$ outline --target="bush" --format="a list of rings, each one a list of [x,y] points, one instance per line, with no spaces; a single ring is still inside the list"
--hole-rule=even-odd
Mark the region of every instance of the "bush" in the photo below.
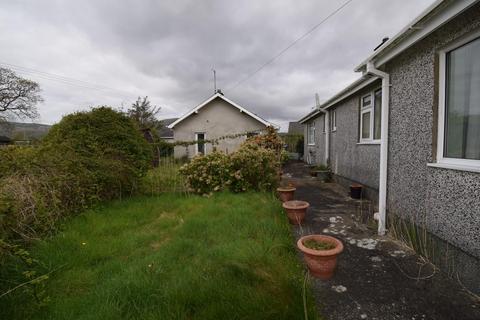
[[[180,172],[185,176],[187,185],[190,191],[204,195],[208,195],[216,191],[229,190],[233,192],[256,191],[266,191],[271,190],[277,186],[279,178],[278,172],[282,158],[282,142],[278,137],[273,129],[266,134],[249,138],[237,151],[229,155],[216,151],[204,156],[198,156],[192,159],[192,161],[181,168]]]
[[[260,135],[253,136],[248,138],[244,144],[249,145],[253,145],[257,146],[274,151],[280,159],[280,155],[283,149],[284,143],[273,127],[267,127],[265,133]]]
[[[225,189],[230,184],[234,175],[230,168],[229,158],[226,154],[216,151],[215,151],[207,155],[194,157],[191,162],[184,165],[180,168],[180,173],[185,176],[187,186],[190,191],[198,194],[207,195],[215,191],[220,191]]]
[[[246,144],[239,149],[238,151],[233,153],[229,158],[229,164],[231,179],[230,190],[234,192],[251,191],[251,190],[262,191],[272,190],[278,183],[278,173],[279,165],[276,154],[273,150],[268,149],[252,144]]]
[[[140,178],[146,173],[151,157],[151,150],[131,120],[122,114],[106,107],[99,107],[87,112],[80,112],[64,117],[61,122],[53,126],[40,145],[36,148],[26,147],[13,147],[2,150],[0,154],[0,232],[0,239],[19,238],[26,240],[40,237],[53,230],[57,221],[61,218],[84,209],[102,200],[115,198],[130,194],[136,189]]]
[[[99,107],[87,112],[80,112],[64,117],[60,123],[52,127],[48,134],[44,139],[42,148],[44,153],[51,154],[58,152],[63,153],[73,151],[76,158],[74,162],[84,167],[93,173],[90,184],[95,186],[102,199],[110,199],[120,196],[125,193],[129,193],[137,187],[138,179],[143,176],[149,167],[152,156],[151,148],[142,136],[132,120],[121,113],[106,107]]]

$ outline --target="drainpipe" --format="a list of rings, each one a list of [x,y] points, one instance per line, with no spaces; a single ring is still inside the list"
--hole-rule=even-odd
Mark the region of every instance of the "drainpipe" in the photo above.
[[[328,110],[324,113],[325,137],[325,163],[328,167],[329,163],[329,139],[330,131],[329,116],[329,112]]]
[[[378,232],[379,235],[384,235],[386,231],[386,208],[387,186],[388,138],[389,101],[390,87],[390,78],[389,74],[380,70],[376,69],[373,62],[370,60],[367,64],[366,73],[380,77],[382,80],[382,103],[381,126],[380,164],[379,181],[379,197]]]

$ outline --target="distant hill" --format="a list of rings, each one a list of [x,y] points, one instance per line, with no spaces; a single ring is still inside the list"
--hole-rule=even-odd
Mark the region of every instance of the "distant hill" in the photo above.
[[[6,122],[0,122],[0,135],[8,137],[13,140],[35,140],[40,139],[45,136],[51,127],[51,125],[32,123]]]
[[[9,138],[12,140],[23,140],[28,141],[41,139],[42,137],[46,135],[51,127],[51,125],[32,123],[8,122],[0,122],[0,136],[4,136]],[[160,120],[162,124],[158,131],[159,136],[163,138],[173,138],[173,130],[166,127],[179,118],[171,118],[169,119],[164,119]]]

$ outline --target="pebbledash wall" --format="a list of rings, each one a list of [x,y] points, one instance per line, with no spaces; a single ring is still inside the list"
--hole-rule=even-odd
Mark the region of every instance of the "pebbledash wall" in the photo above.
[[[381,85],[381,81],[379,80],[332,106],[329,110],[331,112],[335,111],[336,117],[336,130],[332,130],[332,124],[330,124],[329,147],[329,160],[331,169],[334,174],[335,181],[347,187],[352,183],[361,183],[364,187],[364,196],[373,201],[375,207],[378,201],[379,171],[379,161],[380,145],[377,143],[360,143],[359,119],[360,109],[360,98],[373,90],[378,89]],[[324,120],[325,114],[323,113],[305,123],[304,129],[305,135],[305,158],[308,153],[313,154],[314,164],[326,164],[325,155],[325,144],[326,134],[324,130]],[[307,141],[308,134],[307,123],[311,123],[315,121],[316,133],[315,145],[309,145]]]
[[[374,206],[377,206],[378,200],[379,175],[380,145],[377,143],[360,143],[360,123],[359,119],[360,109],[360,101],[361,97],[376,89],[380,88],[381,81],[379,80],[328,109],[330,113],[335,112],[336,116],[336,130],[331,130],[330,137],[330,152],[329,157],[331,169],[335,175],[335,180],[348,187],[353,181],[362,184],[366,198],[373,200]]]
[[[426,166],[436,161],[438,98],[438,50],[455,40],[471,32],[480,30],[480,3],[472,7],[390,61],[384,70],[389,73],[391,78],[391,92],[389,128],[387,216],[393,214],[408,219],[412,218],[419,224],[425,225],[431,233],[442,240],[438,241],[440,252],[436,253],[437,261],[441,266],[459,277],[466,286],[475,292],[480,293],[480,173],[454,170]]]

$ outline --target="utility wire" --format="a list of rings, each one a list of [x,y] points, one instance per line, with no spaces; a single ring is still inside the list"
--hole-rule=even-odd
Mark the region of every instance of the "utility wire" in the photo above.
[[[82,88],[101,91],[106,91],[104,90],[120,93],[123,95],[131,97],[133,94],[129,92],[90,82],[60,75],[46,72],[35,69],[20,66],[4,62],[0,62],[0,65],[14,70],[20,73],[34,75],[41,78],[46,80],[55,81],[60,83],[77,87]]]
[[[251,78],[257,73],[267,66],[272,63],[287,51],[314,31],[325,22],[335,15],[350,3],[354,0],[348,0],[345,2],[314,26],[301,36],[295,40],[270,59],[264,63],[253,72],[241,80],[231,87],[226,90],[232,90],[234,89]]]

